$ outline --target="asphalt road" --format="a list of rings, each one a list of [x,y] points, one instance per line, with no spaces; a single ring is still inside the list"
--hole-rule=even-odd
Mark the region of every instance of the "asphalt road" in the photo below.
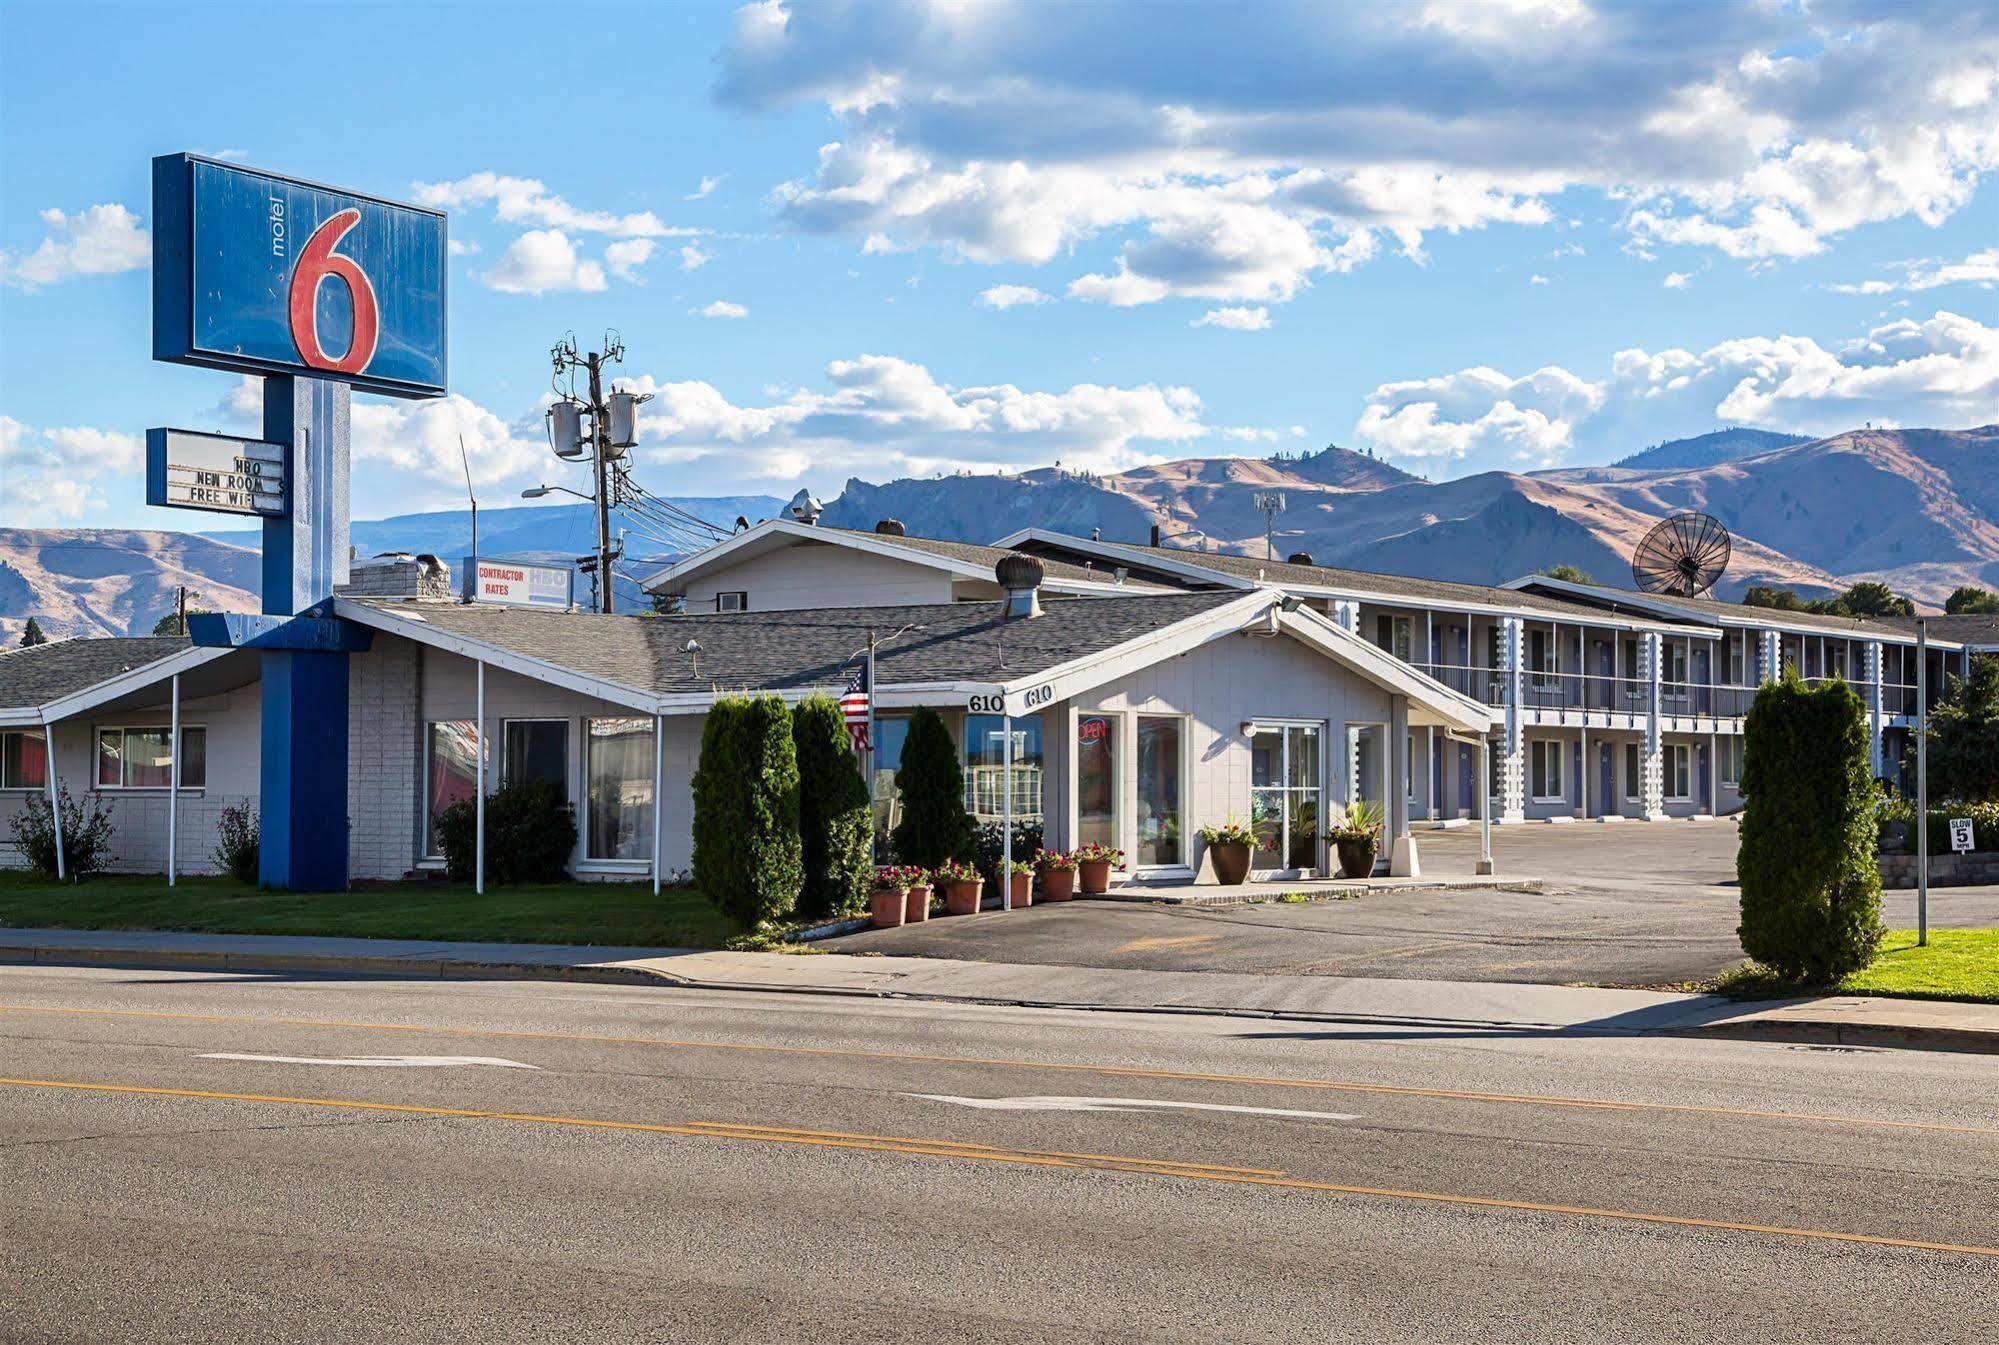
[[[1286,1341],[1290,1340],[1990,1341],[1999,1269],[1999,1065],[1980,1058],[1673,1039],[1464,1034],[597,986],[324,980],[7,967],[0,985],[0,1340]],[[431,1063],[391,1067],[353,1062],[410,1055]]]
[[[1390,891],[1341,901],[1220,907],[1182,907],[1076,901],[1020,913],[933,920],[900,929],[864,932],[827,945],[841,951],[1115,968],[1630,986],[1674,985],[1706,979],[1741,960],[1734,867],[1738,827],[1724,822],[1530,824],[1496,829],[1493,845],[1502,874],[1535,878],[1544,891]],[[1931,922],[1943,927],[1999,925],[1999,888],[1939,889],[1932,894]],[[1471,873],[1479,842],[1475,829],[1420,833],[1421,858],[1427,874]],[[1899,928],[1914,925],[1914,893],[1893,891],[1884,897],[1884,918]]]

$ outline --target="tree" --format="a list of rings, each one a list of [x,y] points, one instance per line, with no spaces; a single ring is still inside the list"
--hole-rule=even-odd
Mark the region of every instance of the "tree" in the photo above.
[[[1953,679],[1949,691],[1929,715],[1928,769],[1933,798],[1969,801],[1999,800],[1999,655],[1979,655],[1973,661],[1969,678]]]
[[[1747,716],[1742,788],[1747,800],[1741,821],[1738,860],[1741,918],[1738,933],[1744,952],[1788,981],[1809,986],[1830,985],[1869,964],[1880,941],[1880,880],[1876,860],[1876,790],[1869,773],[1867,711],[1859,696],[1844,681],[1832,680],[1809,687],[1789,668],[1780,681],[1766,683],[1757,693]]]
[[[821,694],[801,702],[792,713],[793,737],[799,776],[799,828],[803,876],[797,907],[801,918],[823,919],[865,908],[872,879],[873,818],[868,788],[862,777],[839,703]]]
[[[1916,614],[1913,602],[1908,598],[1895,595],[1886,584],[1870,581],[1854,583],[1836,602],[1842,602],[1850,615],[1869,617],[1912,617]]]
[[[1754,585],[1747,588],[1740,599],[1741,605],[1789,611],[1806,611],[1806,605],[1792,589],[1767,585]]]
[[[1547,577],[1561,581],[1579,584],[1591,584],[1595,582],[1592,576],[1575,565],[1564,563],[1543,570],[1539,573]]]
[[[902,819],[891,836],[895,855],[901,862],[933,869],[949,858],[970,859],[974,837],[972,822],[963,805],[964,783],[958,751],[940,714],[926,706],[915,711],[910,721],[895,782],[902,800]]]
[[[1999,592],[1967,585],[1956,589],[1945,601],[1944,610],[1949,615],[1966,615],[1999,614]]]
[[[766,695],[754,698],[726,697],[717,700],[705,723],[700,759],[694,776],[693,869],[696,884],[742,928],[749,931],[787,916],[796,905],[803,879],[799,823],[799,777],[789,709],[778,696]]]
[[[27,620],[23,629],[20,641],[20,647],[29,648],[48,643],[48,638],[36,618],[31,615]]]
[[[183,636],[187,634],[178,612],[171,610],[158,619],[153,628],[151,634],[156,637],[168,637]],[[206,613],[209,609],[191,606],[186,609],[187,616]]]

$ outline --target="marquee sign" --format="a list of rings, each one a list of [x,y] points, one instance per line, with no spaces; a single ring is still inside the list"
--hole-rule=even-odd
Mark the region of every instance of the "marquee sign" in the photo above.
[[[442,396],[446,389],[446,219],[437,212],[181,153],[154,159],[154,358],[257,374],[303,374],[338,379],[365,390],[413,398]]]
[[[286,513],[286,456],[283,444],[174,429],[150,429],[147,433],[147,504],[243,515],[281,517]]]
[[[509,605],[565,609],[573,605],[573,571],[566,566],[524,561],[467,557],[461,570],[464,596],[468,601]]]

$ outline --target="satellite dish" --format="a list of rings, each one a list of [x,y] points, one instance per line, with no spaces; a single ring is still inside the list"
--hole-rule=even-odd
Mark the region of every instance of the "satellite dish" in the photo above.
[[[1640,542],[1631,561],[1633,578],[1639,589],[1648,592],[1687,597],[1702,595],[1713,587],[1725,570],[1732,552],[1729,532],[1718,520],[1704,513],[1684,512],[1669,516],[1653,527]]]

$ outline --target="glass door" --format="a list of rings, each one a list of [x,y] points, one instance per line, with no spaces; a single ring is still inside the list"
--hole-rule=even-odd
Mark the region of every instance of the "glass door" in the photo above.
[[[1178,867],[1187,862],[1182,813],[1183,722],[1178,716],[1137,716],[1137,865],[1141,867]]]
[[[1085,714],[1077,720],[1076,765],[1077,799],[1077,845],[1095,843],[1114,848],[1119,846],[1117,809],[1117,717],[1106,714]]]
[[[1251,824],[1257,839],[1251,867],[1261,871],[1305,871],[1319,868],[1322,804],[1319,725],[1257,725],[1251,737]]]

